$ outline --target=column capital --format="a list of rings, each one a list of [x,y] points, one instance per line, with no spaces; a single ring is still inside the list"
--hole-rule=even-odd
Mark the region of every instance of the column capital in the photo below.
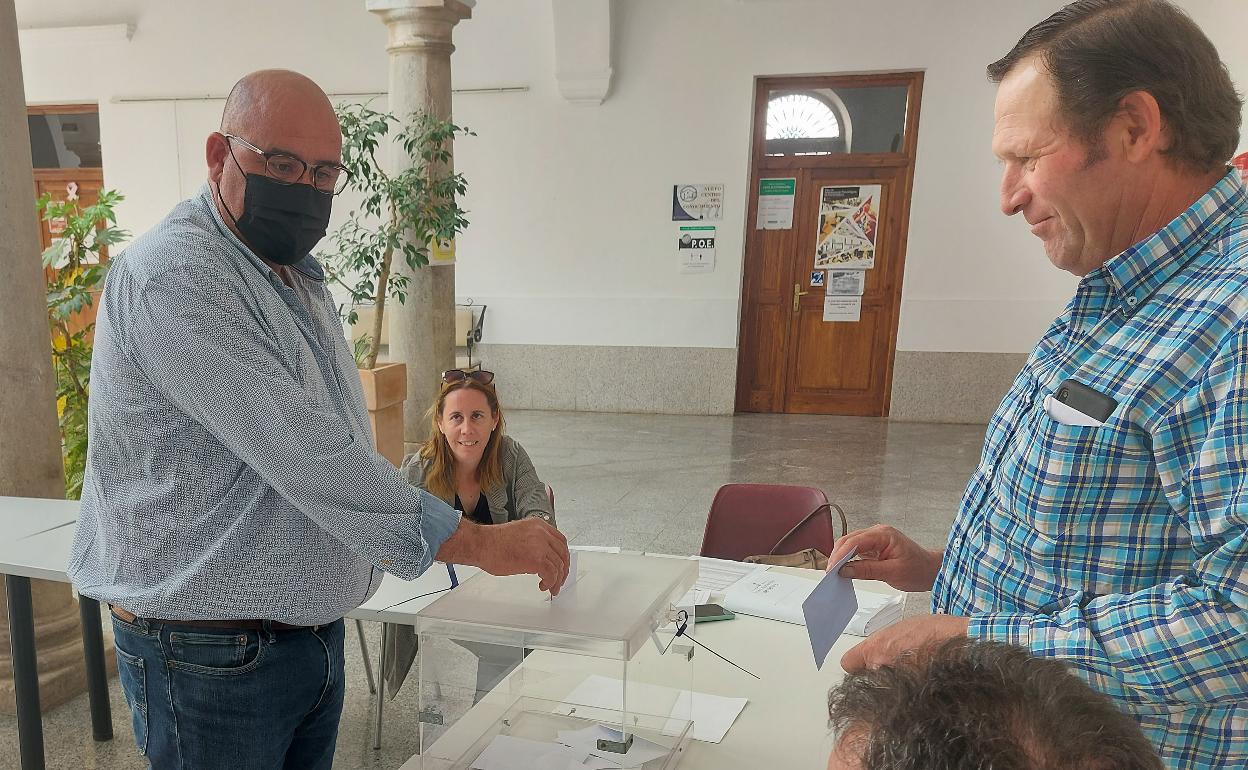
[[[378,15],[386,25],[389,33],[387,51],[391,53],[420,50],[442,52],[449,56],[454,50],[452,39],[453,28],[459,21],[470,18],[477,0],[365,0],[367,10]]]

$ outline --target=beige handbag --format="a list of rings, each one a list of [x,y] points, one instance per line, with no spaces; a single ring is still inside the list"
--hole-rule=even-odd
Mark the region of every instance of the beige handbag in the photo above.
[[[844,511],[835,503],[824,503],[801,519],[797,524],[778,540],[768,554],[749,556],[742,560],[747,563],[826,570],[829,556],[816,548],[808,548],[797,552],[781,554],[777,553],[786,541],[810,521],[822,513],[828,517],[830,528],[834,531],[830,510],[835,509],[839,515],[842,529],[842,537],[847,534],[847,521]]]

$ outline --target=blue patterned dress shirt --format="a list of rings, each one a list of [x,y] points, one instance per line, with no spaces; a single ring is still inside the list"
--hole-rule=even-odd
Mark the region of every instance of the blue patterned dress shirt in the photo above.
[[[459,524],[459,515],[442,501],[414,487],[375,450],[358,374],[319,264],[310,255],[288,270],[293,288],[251,252],[223,223],[206,184],[197,197],[184,202],[119,255],[106,280],[97,320],[89,413],[89,447],[80,514],[68,573],[81,593],[145,617],[164,619],[267,619],[304,626],[331,622],[366,600],[380,584],[380,569],[409,580],[422,573]]]
[[[1138,719],[1170,768],[1248,768],[1248,192],[1233,170],[1171,224],[1084,277],[1067,309],[1043,336],[989,424],[982,459],[964,494],[934,590],[933,611],[970,617],[969,636],[1019,644],[1038,655],[1065,660],[1095,688],[1110,695]],[[1065,425],[1047,415],[1043,402],[1069,377],[1116,399],[1117,407],[1101,427]]]

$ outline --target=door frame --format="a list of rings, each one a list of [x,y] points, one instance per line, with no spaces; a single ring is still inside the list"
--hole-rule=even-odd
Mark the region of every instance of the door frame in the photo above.
[[[891,405],[891,389],[907,249],[924,70],[858,72],[755,77],[747,208],[744,226],[741,292],[739,303],[735,412],[749,411],[749,380],[745,375],[747,332],[751,293],[751,257],[757,258],[755,241],[759,179],[783,176],[796,176],[799,169],[859,169],[894,167],[904,170],[896,192],[904,197],[897,248],[898,267],[895,283],[891,288],[892,313],[888,321],[888,346],[883,382],[883,405],[880,417],[888,417]],[[842,153],[814,156],[766,156],[765,149],[768,97],[772,90],[800,90],[818,88],[846,88],[907,85],[907,108],[903,139],[897,152],[879,153]],[[786,412],[788,366],[779,373],[778,394],[773,400],[771,413]],[[793,320],[790,312],[784,320],[786,345],[791,344],[787,334]],[[788,349],[779,359],[787,362]],[[799,216],[795,211],[794,227]]]

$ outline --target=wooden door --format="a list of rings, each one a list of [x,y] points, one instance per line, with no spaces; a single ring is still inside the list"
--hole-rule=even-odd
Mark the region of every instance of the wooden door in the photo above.
[[[757,86],[751,191],[757,193],[762,179],[795,179],[792,226],[786,229],[757,229],[758,194],[752,194],[748,217],[737,384],[737,411],[886,416],[888,412],[904,264],[921,72],[871,76],[826,76],[791,78],[760,78]],[[797,153],[770,152],[764,132],[769,101],[778,93],[826,93],[834,89],[842,92],[863,86],[903,88],[904,128],[893,140],[880,145],[888,151],[855,153],[846,139],[842,148],[835,141],[787,140]],[[873,267],[846,275],[858,280],[836,286],[841,291],[857,282],[862,288],[857,320],[824,320],[830,270],[841,272],[837,263],[815,255],[833,217],[820,215],[826,210],[825,187],[831,197],[852,195],[854,190],[875,195]],[[818,266],[825,286],[812,286],[812,275]]]

